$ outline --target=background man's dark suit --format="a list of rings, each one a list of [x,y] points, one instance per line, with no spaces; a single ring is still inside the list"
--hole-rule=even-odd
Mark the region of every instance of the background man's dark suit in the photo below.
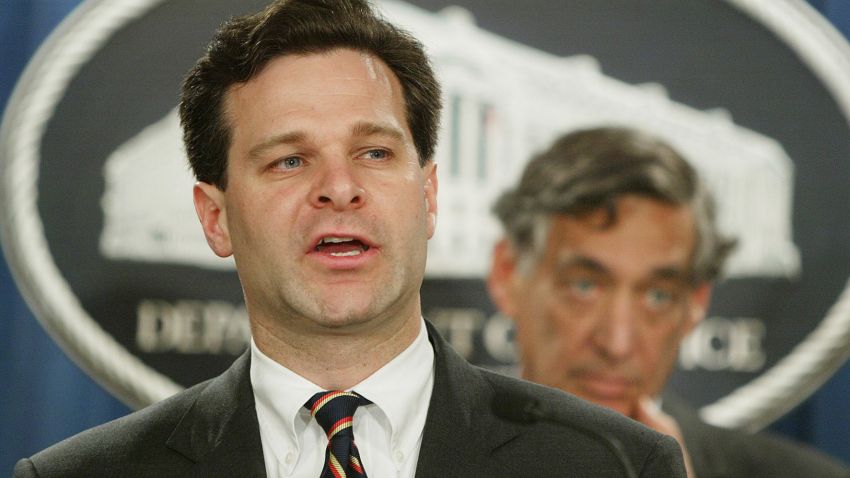
[[[776,478],[836,478],[841,477],[850,478],[850,472],[826,455],[779,438],[764,434],[751,434],[710,425],[700,420],[695,409],[675,395],[665,396],[662,408],[676,419],[680,427],[697,476],[703,478],[767,477]]]
[[[684,476],[676,441],[613,413],[557,391],[476,369],[459,357],[429,325],[429,335],[435,350],[435,382],[418,463],[417,477],[550,476],[623,477],[625,473],[611,452],[598,441],[570,426],[555,422],[566,422],[608,433],[620,440],[639,477],[669,477]],[[26,460],[21,460],[15,468],[15,477],[216,476],[265,477],[262,449],[249,374],[249,354],[245,354],[225,373],[162,402],[128,416],[70,438]],[[551,420],[532,420],[528,413],[533,404]],[[483,403],[501,404],[485,407]]]

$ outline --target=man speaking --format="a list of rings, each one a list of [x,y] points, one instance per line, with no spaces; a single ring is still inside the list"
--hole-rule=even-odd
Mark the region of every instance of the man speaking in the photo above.
[[[294,0],[276,2],[255,15],[234,19],[221,28],[184,82],[180,110],[186,149],[195,177],[194,204],[209,246],[218,256],[235,258],[252,332],[251,348],[225,373],[155,405],[69,439],[16,464],[16,477],[164,477],[168,476],[311,477],[623,477],[680,477],[685,475],[676,441],[619,415],[559,391],[486,372],[465,363],[421,316],[420,297],[428,240],[435,232],[438,184],[434,156],[441,104],[440,88],[421,45],[408,34],[383,20],[362,0]]]

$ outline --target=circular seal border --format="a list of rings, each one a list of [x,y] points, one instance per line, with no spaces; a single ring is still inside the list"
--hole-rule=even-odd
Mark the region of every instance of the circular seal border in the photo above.
[[[821,386],[850,356],[850,279],[836,301],[815,329],[787,355],[764,373],[715,402],[699,409],[703,420],[720,426],[739,428],[755,431],[765,427],[802,402]],[[794,51],[802,62],[821,80],[850,124],[850,55],[850,47],[843,35],[839,32],[811,6],[802,0],[724,0],[761,23]]]
[[[103,386],[127,404],[138,408],[148,405],[180,391],[182,387],[166,376],[150,368],[115,341],[84,309],[57,267],[45,239],[43,224],[37,210],[40,141],[65,89],[78,71],[117,30],[167,0],[85,0],[51,34],[32,59],[19,80],[11,97],[0,130],[0,168],[0,238],[5,246],[6,259],[26,301],[53,339]],[[702,417],[717,425],[758,430],[799,404],[828,379],[850,355],[850,284],[849,280],[836,302],[814,330],[783,359],[755,379],[701,409]],[[824,84],[850,124],[850,48],[843,36],[803,0],[723,0],[763,24],[794,51]]]
[[[39,165],[41,157],[40,141],[67,86],[80,69],[114,33],[128,23],[166,0],[93,0],[83,2],[51,33],[26,67],[11,96],[0,129],[0,154],[4,160],[0,164],[0,196],[3,205],[0,209],[0,237],[5,247],[6,259],[25,299],[46,330],[71,358],[104,387],[128,405],[140,408],[174,394],[182,389],[177,383],[146,365],[107,334],[82,306],[54,262],[45,237],[43,224],[37,210]]]

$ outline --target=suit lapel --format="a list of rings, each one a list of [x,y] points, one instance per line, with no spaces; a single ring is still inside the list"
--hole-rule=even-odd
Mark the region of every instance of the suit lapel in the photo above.
[[[478,472],[485,464],[481,462],[497,448],[518,435],[515,427],[509,427],[494,418],[490,412],[490,404],[493,398],[493,389],[481,375],[479,370],[470,365],[454,351],[436,331],[431,324],[426,322],[430,339],[435,353],[435,364],[434,387],[426,420],[416,473],[416,478],[478,476]]]
[[[495,449],[519,435],[516,427],[507,426],[491,414],[490,405],[493,398],[493,389],[479,371],[454,352],[430,324],[426,322],[430,339],[435,353],[434,387],[425,424],[416,474],[416,478],[477,476],[476,472],[488,467],[484,462]],[[246,477],[266,477],[265,468],[252,388],[250,382],[250,355],[247,351],[223,374],[212,380],[174,430],[166,445],[196,463],[192,476],[215,477],[235,476]]]
[[[167,442],[167,446],[197,463],[193,476],[215,477],[220,476],[265,477],[265,467],[249,371],[250,355],[247,351],[223,374],[212,380],[177,426]]]

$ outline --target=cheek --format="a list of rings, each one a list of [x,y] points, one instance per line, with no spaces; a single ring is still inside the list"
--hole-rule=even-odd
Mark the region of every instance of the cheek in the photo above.
[[[682,329],[674,329],[665,331],[654,335],[642,348],[644,354],[643,365],[647,376],[656,376],[655,382],[663,383],[674,366],[678,355],[678,349],[682,336]]]
[[[230,226],[234,257],[239,265],[246,265],[251,262],[253,258],[258,257],[262,254],[263,244],[267,241],[260,239],[265,235],[251,226],[244,216],[237,215],[230,220],[231,228]]]
[[[398,222],[407,221],[412,224],[421,225],[425,224],[426,209],[424,196],[421,182],[414,179],[405,178],[401,183],[398,179],[375,181],[365,185],[364,188],[367,192],[367,202],[370,210],[376,211],[377,215],[384,216],[384,221],[393,220]]]
[[[571,379],[574,369],[587,362],[590,348],[582,345],[588,335],[578,327],[576,322],[565,316],[557,305],[543,297],[527,296],[524,301],[530,306],[526,309],[526,319],[517,330],[517,339],[520,343],[521,357],[524,378],[550,386],[567,390],[574,389]]]
[[[540,310],[539,315],[544,319],[540,322],[546,327],[541,333],[559,337],[561,341],[575,343],[584,340],[591,332],[596,322],[592,308],[582,304],[576,304],[561,298],[555,290],[549,290],[536,297],[530,297],[529,302],[538,306]]]
[[[294,217],[290,207],[284,197],[280,194],[261,193],[263,194],[255,194],[250,197],[242,196],[244,200],[234,203],[234,207],[228,219],[234,236],[234,241],[240,245],[242,250],[250,254],[256,253],[267,244],[279,243],[282,238],[288,238],[293,236],[284,222],[285,218]]]
[[[575,344],[583,334],[579,326],[582,322],[575,317],[558,301],[553,292],[538,288],[521,294],[520,301],[525,304],[523,315],[526,319],[523,324],[528,341],[529,348],[536,349],[545,354],[562,354],[576,348]]]

